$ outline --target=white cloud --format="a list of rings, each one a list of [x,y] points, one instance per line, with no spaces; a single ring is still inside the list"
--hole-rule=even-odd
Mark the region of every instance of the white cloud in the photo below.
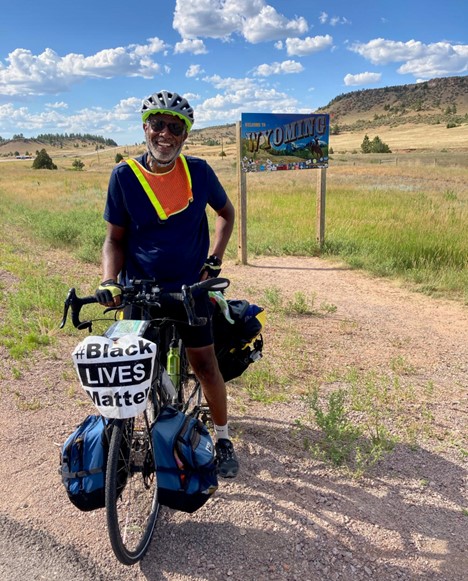
[[[263,64],[258,66],[254,71],[254,76],[260,76],[265,77],[270,76],[276,74],[285,74],[298,73],[302,72],[304,68],[302,64],[292,60],[287,60],[282,62],[275,62],[271,64]]]
[[[200,95],[195,93],[187,92],[189,93],[184,93],[184,95],[183,95],[189,102],[196,101],[200,99]]]
[[[263,0],[177,0],[174,15],[173,26],[184,39],[195,39],[199,37],[228,38],[235,33],[239,34],[251,43],[269,41],[305,33],[308,29],[307,21],[303,17],[287,18]]]
[[[185,74],[186,77],[190,78],[195,77],[199,75],[204,72],[201,66],[201,65],[196,64],[198,65],[190,65]]]
[[[291,56],[303,56],[322,51],[333,45],[333,39],[329,34],[324,36],[307,37],[303,39],[297,38],[288,38],[286,42],[287,55]]]
[[[319,16],[319,21],[321,24],[325,24],[328,22],[331,26],[335,26],[339,24],[351,24],[351,20],[350,22],[346,17],[342,17],[338,16],[329,17],[328,13],[324,12],[320,12],[322,13]]]
[[[285,93],[272,89],[264,88],[256,81],[249,79],[237,79],[236,90],[230,90],[224,94],[218,94],[197,105],[195,113],[197,125],[206,126],[213,124],[228,122],[234,119],[240,119],[241,113],[246,111],[253,112],[299,112],[299,102]],[[222,87],[232,85],[236,79],[224,79],[218,78],[218,82]],[[240,87],[243,80],[244,86]]]
[[[176,43],[174,52],[177,54],[180,53],[190,53],[198,55],[199,54],[207,54],[207,50],[205,45],[203,41],[199,39],[184,39],[180,42]]]
[[[279,38],[286,37],[298,34],[304,34],[308,29],[307,21],[302,17],[297,17],[293,20],[289,20],[277,12],[272,6],[266,6],[261,9],[258,15],[247,20],[244,24],[242,32],[247,41],[253,43],[275,40]]]
[[[110,111],[113,113],[111,114],[120,119],[126,119],[130,118],[135,115],[135,113],[140,111],[142,101],[143,100],[135,97],[131,97],[129,98],[120,100],[118,104]]]
[[[413,40],[406,42],[388,40],[381,38],[377,38],[365,43],[355,43],[348,49],[359,54],[374,64],[382,65],[394,62],[404,62],[397,71],[402,74],[412,74],[416,77],[421,77],[426,79],[439,76],[458,74],[468,71],[468,45],[457,45],[446,42],[440,42],[428,44]]]
[[[104,109],[100,107],[92,108],[87,108],[71,113],[56,109],[48,110],[38,113],[31,112],[27,107],[16,107],[11,103],[0,106],[0,124],[2,128],[2,136],[21,132],[28,136],[43,132],[62,132],[89,133],[107,135],[119,132],[119,123],[135,120],[135,127],[139,126],[139,117],[138,113],[141,105],[141,99],[131,97],[121,101],[111,109]]]
[[[348,74],[344,77],[344,82],[346,86],[359,86],[366,85],[374,83],[379,82],[381,78],[381,74],[379,73],[363,72],[365,73],[354,74],[356,75]]]
[[[206,82],[212,85],[219,90],[225,90],[234,92],[249,91],[253,91],[258,85],[259,81],[249,78],[222,77],[219,75],[213,75],[202,79]]]
[[[166,46],[164,42],[156,38],[151,38],[146,45],[135,45],[106,49],[87,57],[81,54],[70,53],[62,57],[50,48],[46,48],[40,55],[33,55],[30,50],[19,48],[10,53],[6,59],[9,64],[4,67],[0,62],[0,95],[11,96],[28,96],[46,94],[55,94],[69,90],[71,86],[87,78],[111,78],[119,76],[152,78],[161,71],[160,65],[152,60],[152,54],[163,51]]]
[[[330,24],[331,26],[335,26],[339,24],[351,24],[351,22],[345,17],[340,17],[335,16],[330,19]]]
[[[140,45],[132,44],[128,46],[129,52],[134,52],[138,56],[148,56],[156,53],[163,52],[168,48],[168,45],[163,41],[157,37],[153,37],[148,39],[148,44],[144,45]]]
[[[45,106],[46,108],[57,109],[68,109],[68,104],[62,101],[60,102],[50,103],[46,103]]]

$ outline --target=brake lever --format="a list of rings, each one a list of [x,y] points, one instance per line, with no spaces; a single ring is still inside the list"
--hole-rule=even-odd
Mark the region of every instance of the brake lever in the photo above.
[[[66,322],[69,309],[71,306],[72,314],[72,322],[75,328],[82,330],[87,328],[91,333],[92,329],[92,321],[81,321],[80,316],[81,308],[85,305],[98,302],[95,295],[79,298],[76,294],[75,288],[71,288],[68,293],[67,297],[64,304],[64,314],[60,328],[63,328]]]
[[[64,307],[62,320],[60,324],[60,329],[63,329],[66,323],[70,306],[71,305],[72,295],[76,296],[74,288],[70,288],[66,298],[64,302]]]

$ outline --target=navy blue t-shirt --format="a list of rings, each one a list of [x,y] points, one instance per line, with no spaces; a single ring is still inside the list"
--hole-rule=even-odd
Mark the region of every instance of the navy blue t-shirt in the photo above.
[[[187,156],[186,158],[192,181],[193,200],[186,209],[179,213],[172,215],[166,220],[160,220],[152,204],[131,168],[125,163],[118,164],[112,172],[109,183],[104,219],[111,224],[126,228],[125,249],[125,264],[121,276],[121,282],[126,284],[134,278],[145,279],[155,279],[165,291],[179,291],[182,284],[192,284],[199,280],[200,272],[209,252],[209,233],[206,209],[207,204],[216,211],[221,210],[227,202],[227,195],[211,167],[202,159]],[[148,170],[145,154],[135,159]]]

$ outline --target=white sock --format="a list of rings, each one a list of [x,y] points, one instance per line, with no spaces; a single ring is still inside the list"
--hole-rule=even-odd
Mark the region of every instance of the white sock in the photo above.
[[[216,438],[217,440],[221,439],[225,439],[229,440],[228,427],[228,423],[223,426],[219,426],[215,424],[214,423],[214,427]]]

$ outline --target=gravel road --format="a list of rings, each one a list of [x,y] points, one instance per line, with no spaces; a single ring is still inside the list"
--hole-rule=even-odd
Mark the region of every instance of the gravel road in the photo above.
[[[223,482],[214,498],[192,516],[163,509],[147,558],[130,569],[115,561],[107,537],[104,511],[82,514],[69,504],[57,473],[60,444],[91,408],[79,391],[69,356],[77,338],[64,337],[50,350],[35,353],[29,364],[21,367],[1,348],[0,465],[0,578],[5,581],[65,578],[77,580],[215,581],[228,579],[246,581],[412,580],[462,581],[468,569],[468,511],[466,459],[467,408],[468,314],[465,306],[412,293],[389,281],[379,280],[320,259],[287,257],[254,259],[249,266],[226,264],[225,273],[232,281],[231,297],[259,300],[265,290],[277,286],[286,297],[305,289],[316,294],[316,302],[336,305],[336,312],[321,317],[301,316],[291,321],[291,328],[300,338],[303,369],[285,390],[286,401],[267,404],[252,401],[245,390],[230,385],[231,426],[242,468],[237,480]],[[355,478],[313,457],[303,443],[320,437],[316,426],[305,423],[306,410],[300,389],[311,376],[322,378],[353,367],[363,373],[387,371],[395,361],[406,362],[400,377],[416,394],[411,403],[417,422],[422,401],[431,415],[429,435],[421,434],[418,445],[402,439],[365,478]],[[272,364],[284,348],[277,323],[265,329],[266,358],[256,365]],[[61,271],[60,254],[50,254],[51,271]],[[14,289],[15,281],[4,276],[4,287]],[[298,418],[306,428],[297,429]]]

